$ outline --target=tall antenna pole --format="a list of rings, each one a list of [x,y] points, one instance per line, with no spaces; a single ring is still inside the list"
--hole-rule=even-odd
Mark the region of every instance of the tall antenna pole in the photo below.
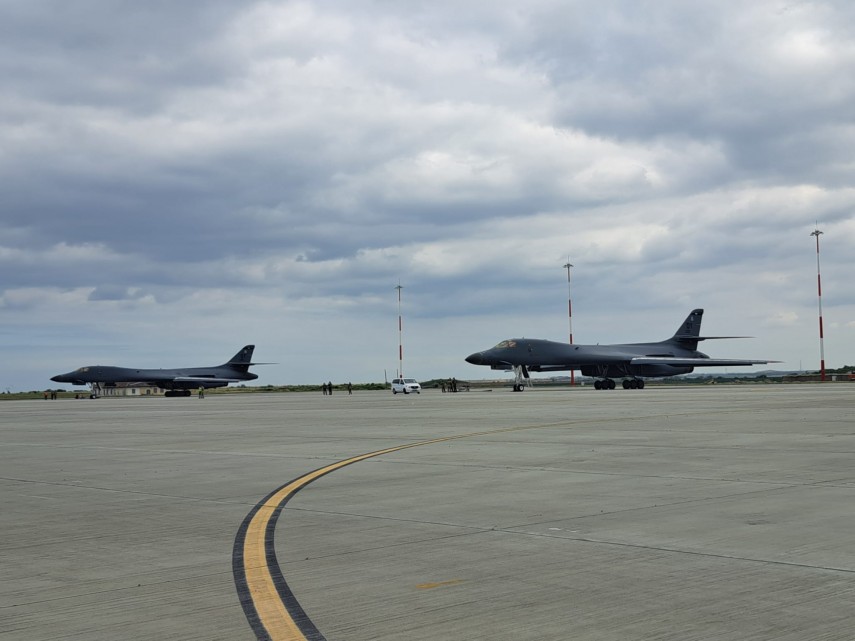
[[[819,237],[824,233],[817,228],[809,235],[815,236],[816,240],[817,274],[818,296],[819,327],[820,347],[820,357],[821,381],[826,381],[826,376],[824,350],[824,340],[823,325],[822,302],[821,281],[820,260],[820,248]]]
[[[572,306],[571,272],[572,265],[569,261],[569,255],[568,257],[568,262],[563,266],[567,271],[568,293],[568,311],[569,333],[569,344],[573,344]],[[575,386],[575,373],[573,369],[570,370],[571,386]]]
[[[401,293],[402,287],[400,283],[396,286],[398,301],[398,324],[399,346],[399,363],[398,378],[404,378],[403,367],[402,333],[401,297]]]

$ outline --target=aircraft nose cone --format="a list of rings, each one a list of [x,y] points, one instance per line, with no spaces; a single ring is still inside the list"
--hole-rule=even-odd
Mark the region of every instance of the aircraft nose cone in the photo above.
[[[51,381],[59,383],[69,383],[76,384],[75,382],[76,380],[72,373],[59,374],[54,376],[50,378]],[[81,382],[78,384],[82,385],[85,383]]]
[[[478,352],[472,354],[465,358],[465,361],[471,364],[479,365],[483,364],[483,352]]]

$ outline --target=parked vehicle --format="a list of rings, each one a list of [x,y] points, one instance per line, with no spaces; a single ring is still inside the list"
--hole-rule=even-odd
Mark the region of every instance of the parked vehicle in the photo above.
[[[396,394],[400,392],[405,394],[414,393],[420,394],[421,386],[415,379],[409,378],[397,378],[393,380],[391,385],[393,394]]]

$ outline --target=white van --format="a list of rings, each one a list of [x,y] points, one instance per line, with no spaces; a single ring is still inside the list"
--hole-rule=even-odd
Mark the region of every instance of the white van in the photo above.
[[[391,385],[393,394],[397,394],[399,392],[406,394],[413,392],[419,394],[421,389],[420,384],[415,379],[409,378],[397,378],[393,380]]]

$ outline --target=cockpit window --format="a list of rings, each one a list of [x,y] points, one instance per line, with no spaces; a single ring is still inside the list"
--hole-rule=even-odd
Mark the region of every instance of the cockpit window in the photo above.
[[[502,341],[495,346],[494,349],[502,349],[513,348],[517,345],[516,341],[510,340]]]

